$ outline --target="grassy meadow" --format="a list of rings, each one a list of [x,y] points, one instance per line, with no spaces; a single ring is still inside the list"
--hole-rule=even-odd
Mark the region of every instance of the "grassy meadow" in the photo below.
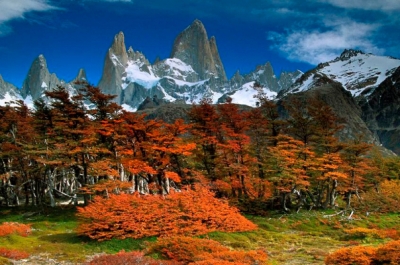
[[[386,242],[392,238],[398,238],[400,233],[400,217],[394,214],[378,215],[353,215],[348,220],[349,212],[337,215],[332,211],[325,212],[319,211],[300,211],[299,213],[287,214],[272,213],[268,216],[246,216],[253,222],[258,225],[258,229],[250,232],[232,233],[213,232],[202,237],[215,240],[232,249],[241,250],[249,250],[264,249],[268,254],[268,264],[323,264],[326,255],[344,246],[361,245],[378,245]],[[0,223],[11,222],[30,224],[33,231],[26,237],[15,234],[0,237],[0,247],[24,251],[30,254],[28,258],[15,261],[5,258],[0,258],[0,264],[84,264],[96,255],[116,253],[120,251],[144,250],[157,238],[114,240],[98,242],[77,235],[75,231],[78,221],[75,215],[76,209],[72,207],[63,207],[59,206],[39,212],[35,209],[21,207],[15,208],[0,209]]]

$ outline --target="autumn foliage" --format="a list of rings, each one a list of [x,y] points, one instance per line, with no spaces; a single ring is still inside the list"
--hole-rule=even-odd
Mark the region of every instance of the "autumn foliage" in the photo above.
[[[13,249],[3,248],[5,247],[0,247],[0,256],[3,257],[15,260],[18,260],[27,258],[31,255],[30,254],[24,251],[17,250]]]
[[[253,251],[241,251],[231,250],[218,242],[213,240],[187,237],[181,236],[169,238],[161,238],[149,248],[148,253],[161,253],[165,258],[187,264],[264,264],[267,260],[267,255],[263,250]]]
[[[124,265],[128,264],[135,265],[181,265],[175,261],[160,260],[156,260],[146,256],[144,256],[144,253],[139,251],[127,252],[123,251],[113,255],[103,255],[96,257],[89,262],[90,265]]]
[[[152,236],[191,235],[199,235],[214,231],[224,231],[228,232],[245,231],[253,230],[257,227],[240,214],[237,209],[228,205],[227,201],[215,198],[214,194],[205,188],[199,186],[194,190],[190,189],[174,193],[167,196],[143,196],[136,194],[132,195],[126,194],[116,195],[112,195],[108,198],[96,197],[92,203],[85,207],[78,208],[78,215],[81,221],[78,229],[78,233],[100,241],[115,238],[140,238]]]
[[[359,203],[358,207],[366,211],[374,211],[384,213],[396,213],[400,211],[400,180],[385,180],[379,184],[377,189],[373,189],[369,190],[363,194],[364,200],[360,203]]]
[[[0,237],[2,236],[6,236],[15,233],[21,236],[25,236],[24,237],[28,236],[31,231],[31,227],[30,225],[13,222],[7,222],[0,224]]]
[[[369,265],[392,264],[390,265],[400,264],[400,241],[391,241],[377,248],[370,246],[359,246],[344,248],[342,248],[327,256],[325,260],[325,265],[350,265],[354,264],[365,265]]]

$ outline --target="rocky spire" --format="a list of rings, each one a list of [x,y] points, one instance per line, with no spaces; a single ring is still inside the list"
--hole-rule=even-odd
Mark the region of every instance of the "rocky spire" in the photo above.
[[[202,81],[203,80],[212,77],[227,80],[223,66],[219,56],[215,40],[215,37],[209,40],[204,26],[200,20],[195,20],[192,24],[176,37],[170,57],[179,59],[192,67]]]
[[[87,81],[86,71],[82,68],[81,68],[78,73],[78,74],[75,79],[74,81]]]
[[[124,35],[122,31],[121,31],[114,37],[114,41],[110,49],[109,48],[109,53],[113,54],[114,55],[119,58],[120,63],[124,65],[126,64],[128,60],[128,56],[125,45],[124,39]]]
[[[50,74],[50,73],[47,67],[47,63],[45,58],[43,55],[39,55],[33,62],[27,76],[24,81],[21,91],[22,96],[25,98],[29,95],[31,95],[33,100],[40,98],[45,90],[53,90],[56,86],[61,84],[60,80],[59,80],[55,74]]]
[[[125,72],[125,68],[128,62],[128,55],[125,44],[124,39],[124,34],[120,31],[114,38],[113,42],[106,55],[104,64],[103,73],[100,81],[98,86],[99,86],[103,93],[114,95],[117,95],[115,101],[121,105],[122,83],[122,78]]]
[[[274,73],[272,66],[269,61],[266,64],[262,65],[258,65],[254,71],[249,74],[245,76],[245,82],[257,81],[264,86],[268,88],[272,91],[276,91],[276,92],[280,90],[280,85],[279,87],[278,81]]]
[[[216,68],[217,73],[219,78],[222,78],[223,81],[226,81],[227,79],[225,71],[221,60],[219,54],[217,46],[215,37],[213,36],[212,36],[209,42],[210,43],[210,47],[213,60],[214,60],[214,64]]]

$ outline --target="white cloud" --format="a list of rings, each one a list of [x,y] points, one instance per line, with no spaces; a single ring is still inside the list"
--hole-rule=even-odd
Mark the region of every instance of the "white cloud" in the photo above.
[[[324,3],[328,3],[334,6],[345,8],[350,8],[366,10],[374,10],[389,11],[393,11],[400,10],[400,1],[398,0],[319,0],[319,1]]]
[[[272,49],[280,50],[289,60],[307,62],[312,64],[316,64],[334,59],[346,48],[360,49],[366,52],[371,52],[377,54],[383,53],[383,51],[375,46],[372,42],[372,33],[380,26],[375,24],[367,24],[346,20],[336,20],[332,21],[325,21],[325,30],[314,30],[310,31],[306,30],[290,31],[284,34],[273,32],[269,32],[268,39],[274,42]]]
[[[0,1],[0,24],[16,18],[23,18],[24,14],[29,12],[36,11],[47,11],[52,10],[57,8],[50,5],[45,1],[43,0],[16,0],[6,1],[2,0],[4,1]]]
[[[47,11],[58,9],[57,7],[52,6],[45,1],[47,0],[10,0],[12,1],[4,0],[0,0],[0,36],[6,35],[12,32],[12,28],[6,23],[14,19],[24,18],[24,14],[34,11],[38,11],[42,12]]]

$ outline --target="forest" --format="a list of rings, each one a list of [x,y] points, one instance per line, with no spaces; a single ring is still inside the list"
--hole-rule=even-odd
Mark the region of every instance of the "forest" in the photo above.
[[[147,119],[145,114],[128,112],[112,101],[115,96],[104,94],[96,87],[82,82],[79,94],[72,96],[66,88],[60,86],[55,91],[45,91],[46,100],[39,100],[34,103],[34,109],[30,110],[22,101],[0,107],[0,207],[12,209],[26,206],[41,213],[55,207],[74,207],[78,220],[77,235],[96,241],[159,238],[146,251],[121,252],[115,255],[106,255],[93,259],[92,264],[268,264],[268,250],[234,250],[208,237],[209,233],[220,232],[232,233],[254,231],[258,229],[252,218],[263,218],[275,212],[283,215],[307,212],[330,211],[330,216],[342,216],[350,221],[360,214],[398,214],[400,207],[400,160],[396,155],[384,156],[379,148],[363,141],[362,135],[344,140],[338,136],[344,125],[331,108],[316,96],[308,101],[294,98],[279,107],[260,92],[257,97],[258,108],[245,108],[231,103],[229,98],[225,104],[213,105],[210,100],[204,99],[197,105],[193,104],[187,113],[189,122],[179,119],[172,123]],[[326,257],[325,264],[399,264],[400,243],[397,229],[391,239],[377,246],[358,246],[342,248]],[[14,222],[1,222],[0,227],[0,238],[15,233],[22,235],[31,229],[30,225]],[[15,258],[22,254],[11,255],[12,250],[0,248],[0,256]],[[379,231],[355,228],[350,233],[373,234]],[[278,111],[282,106],[285,110],[285,119]]]

